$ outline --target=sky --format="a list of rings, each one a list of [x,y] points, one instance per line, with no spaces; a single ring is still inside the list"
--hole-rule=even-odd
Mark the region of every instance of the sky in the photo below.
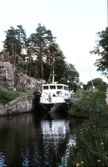
[[[108,83],[108,79],[101,74],[101,72],[97,72],[96,68],[94,64],[98,56],[88,53],[93,50],[96,45],[95,41],[97,38],[96,33],[100,31],[105,30],[107,26],[107,0],[0,0],[0,8],[1,6],[0,13],[0,50],[2,50],[2,43],[5,39],[5,35],[4,31],[7,31],[12,25],[15,29],[17,25],[22,25],[28,37],[31,33],[35,33],[36,28],[37,28],[39,23],[44,26],[51,31],[54,37],[56,37],[56,42],[60,47],[64,54],[67,62],[73,64],[78,72],[80,76],[80,82],[83,82],[85,84],[92,79],[99,78],[103,79],[104,81]]]

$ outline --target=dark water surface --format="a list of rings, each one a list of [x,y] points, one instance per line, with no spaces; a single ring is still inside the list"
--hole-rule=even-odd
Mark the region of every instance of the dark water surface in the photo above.
[[[79,124],[81,120],[75,119],[70,120],[66,115],[60,114],[62,115],[52,114],[45,114],[40,116],[33,113],[25,113],[27,114],[22,114],[14,116],[12,116],[0,117],[0,167],[54,167],[62,167],[62,165],[61,161],[65,158],[68,153],[68,149],[69,145],[74,144],[75,144],[75,136],[78,124]]]

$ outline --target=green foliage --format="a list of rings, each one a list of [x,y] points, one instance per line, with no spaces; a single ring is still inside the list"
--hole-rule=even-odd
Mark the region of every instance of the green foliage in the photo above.
[[[69,167],[72,166],[80,167],[78,166],[107,166],[108,164],[108,130],[107,132],[108,126],[108,120],[107,122],[108,116],[108,107],[105,102],[105,92],[95,91],[78,91],[75,96],[75,100],[73,102],[74,107],[77,107],[77,109],[85,110],[85,111],[90,113],[89,119],[86,119],[83,124],[78,127],[78,130],[76,136],[76,144],[69,147],[69,153],[65,160],[65,164],[67,164],[63,166]]]
[[[26,71],[23,65],[18,63],[16,66],[17,71],[21,72],[25,74],[26,74]]]
[[[10,91],[6,91],[0,90],[0,103],[3,103],[4,104],[9,102],[21,96],[28,94],[29,93],[23,92]]]
[[[102,92],[106,92],[106,86],[100,86],[100,85],[96,87],[97,90]]]
[[[68,84],[70,89],[72,90],[73,88],[73,90],[76,89],[77,86],[79,81],[79,74],[76,70],[74,66],[74,65],[66,63],[63,76],[62,77],[61,82],[65,84]]]
[[[74,96],[73,105],[74,108],[77,108],[75,109],[79,111],[83,111],[89,113],[96,111],[94,112],[102,112],[103,110],[107,110],[106,105],[106,104],[105,100],[106,96],[105,92],[96,90],[86,90],[88,91],[82,90],[80,90],[76,92]],[[71,115],[71,112],[70,113]]]
[[[93,114],[93,117],[91,116],[90,120],[86,120],[78,129],[76,136],[76,145],[69,148],[69,154],[67,159],[67,163],[66,167],[75,166],[107,166],[108,162],[108,134],[107,130],[108,126],[107,120],[105,116],[107,114],[103,113],[105,114],[102,113],[102,116],[100,113],[99,115],[95,114],[95,117]]]
[[[10,57],[11,62],[12,61],[11,56],[13,59],[15,64],[16,62],[21,54],[22,48],[23,47],[25,46],[26,36],[26,34],[22,26],[20,25],[18,25],[16,29],[14,27],[10,27],[10,30],[9,28],[6,32],[5,30],[6,36],[6,38],[4,42],[4,46],[5,52],[8,52]]]
[[[95,46],[93,51],[90,51],[91,54],[96,54],[98,56],[98,60],[97,58],[96,61],[94,65],[96,66],[98,71],[101,71],[107,78],[108,74],[108,26],[105,30],[101,30],[103,31],[97,33],[98,37],[98,40],[96,40],[96,46]]]
[[[95,86],[96,89],[98,86],[102,87],[106,88],[104,87],[108,84],[105,82],[100,78],[96,78],[92,80],[93,82],[94,87]],[[87,86],[91,86],[91,81],[88,81]]]
[[[73,65],[68,65],[65,60],[65,57],[60,47],[55,41],[56,37],[53,36],[51,31],[47,29],[39,23],[37,28],[34,30],[37,30],[33,33],[27,38],[24,30],[22,26],[18,24],[17,28],[11,27],[6,31],[5,30],[6,36],[6,38],[4,42],[4,48],[2,54],[6,55],[5,57],[4,55],[6,61],[8,61],[13,64],[17,69],[17,70],[27,74],[28,76],[33,77],[39,79],[43,79],[47,81],[45,82],[51,82],[52,78],[51,79],[51,75],[53,71],[53,63],[54,65],[55,70],[56,78],[55,76],[55,81],[65,83],[69,80],[70,85],[69,86],[71,87],[77,83],[73,82],[79,79],[79,75]],[[22,53],[23,49],[27,50],[26,51],[26,54]],[[35,61],[33,58],[35,55]]]
[[[51,49],[50,50],[50,46],[54,43],[55,36],[54,38],[51,31],[46,29],[46,27],[41,25],[42,24],[38,24],[38,27],[36,28],[36,32],[31,34],[29,38],[27,39],[26,43],[28,56],[30,57],[29,62],[29,66],[31,63],[31,57],[33,54],[37,56],[37,58],[38,64],[37,64],[40,68],[40,70],[41,78],[44,79],[44,72],[45,74],[44,66],[43,66],[45,62],[49,65],[52,64],[51,59],[52,59],[54,54],[53,53]],[[30,69],[31,67],[30,65],[29,72],[30,74]]]

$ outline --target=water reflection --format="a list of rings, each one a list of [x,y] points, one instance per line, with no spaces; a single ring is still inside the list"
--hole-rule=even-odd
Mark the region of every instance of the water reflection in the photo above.
[[[58,167],[61,163],[61,158],[64,154],[66,149],[66,147],[70,132],[69,127],[69,121],[64,113],[64,117],[62,113],[62,117],[60,117],[60,114],[49,114],[49,113],[45,116],[44,114],[43,118],[45,119],[40,119],[42,120],[38,121],[38,125],[36,120],[38,119],[37,115],[34,114],[34,122],[36,126],[35,127],[37,130],[37,126],[40,125],[42,136],[42,140],[41,145],[43,145],[42,151],[44,156],[43,156],[42,160],[42,164],[39,165],[41,166],[45,166]]]
[[[3,166],[12,167],[60,167],[61,165],[61,159],[66,153],[69,144],[75,143],[75,134],[76,128],[77,126],[72,125],[72,124],[68,118],[67,115],[62,116],[54,114],[45,113],[40,115],[38,115],[34,113],[26,113],[28,114],[23,114],[15,116],[5,117],[1,117],[0,120],[0,167],[5,167]]]

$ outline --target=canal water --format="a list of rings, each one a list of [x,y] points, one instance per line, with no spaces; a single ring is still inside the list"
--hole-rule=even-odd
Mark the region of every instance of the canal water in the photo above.
[[[66,159],[68,153],[68,149],[70,145],[75,144],[76,131],[78,126],[82,121],[81,119],[77,119],[73,118],[69,120],[68,115],[51,113],[53,114],[51,114],[45,113],[41,115],[39,115],[35,113],[29,112],[31,113],[19,114],[21,115],[10,116],[0,117],[0,167],[62,167],[62,162],[65,161],[65,157]]]

